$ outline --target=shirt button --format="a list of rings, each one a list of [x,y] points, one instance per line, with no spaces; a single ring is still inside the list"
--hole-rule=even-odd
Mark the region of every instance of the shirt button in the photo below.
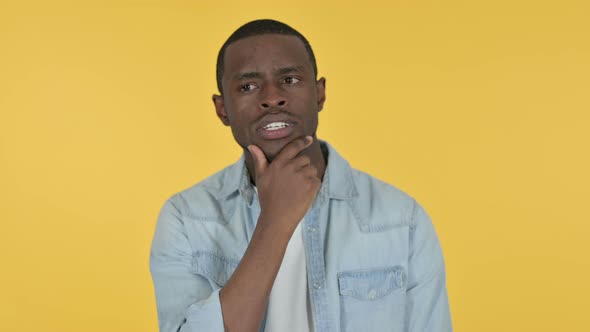
[[[314,283],[313,286],[315,289],[320,289],[321,288],[321,284],[319,283]]]
[[[374,300],[376,298],[376,294],[377,295],[375,290],[373,289],[371,290],[370,290],[368,294],[368,298],[371,300]]]
[[[314,228],[316,227],[308,226],[307,229],[309,232],[315,232],[316,229]]]

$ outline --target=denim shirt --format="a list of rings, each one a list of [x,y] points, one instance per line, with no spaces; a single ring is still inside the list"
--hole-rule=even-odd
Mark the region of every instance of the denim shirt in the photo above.
[[[392,186],[354,169],[326,142],[320,142],[328,160],[322,185],[311,207],[304,217],[302,228],[314,332],[341,331],[429,331],[452,331],[445,281],[445,269],[440,245],[432,223],[424,210],[414,199]],[[254,231],[260,212],[259,200],[251,184],[243,155],[239,161],[188,189],[173,196],[164,204],[158,220],[151,250],[150,267],[155,289],[160,331],[224,331],[224,326],[219,294],[241,260]]]

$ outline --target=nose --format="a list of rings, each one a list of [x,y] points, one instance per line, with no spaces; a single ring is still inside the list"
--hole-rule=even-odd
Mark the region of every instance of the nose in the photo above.
[[[282,89],[273,85],[268,85],[265,90],[266,93],[262,94],[262,98],[259,105],[262,110],[267,110],[275,108],[281,108],[287,105],[287,100],[283,93]]]

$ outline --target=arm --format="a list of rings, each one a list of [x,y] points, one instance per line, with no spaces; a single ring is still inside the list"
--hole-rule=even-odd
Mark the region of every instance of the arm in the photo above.
[[[261,217],[242,261],[226,285],[223,289],[214,289],[206,278],[191,272],[192,249],[186,236],[179,212],[170,199],[163,207],[158,220],[150,257],[150,267],[155,288],[160,332],[191,331],[224,331],[224,324],[228,332],[238,325],[240,331],[257,331],[265,311],[268,297],[292,232],[277,227],[278,223],[268,222],[266,218]],[[224,309],[222,313],[222,302]]]
[[[408,331],[413,332],[431,331],[436,332],[451,332],[452,328],[446,288],[445,267],[442,253],[437,235],[430,219],[421,206],[414,202],[413,228],[410,240],[411,250],[409,260],[407,321]]]
[[[311,139],[302,138],[293,141],[286,146],[272,164],[267,163],[263,153],[259,148],[251,145],[251,150],[256,163],[256,179],[261,207],[261,214],[249,245],[239,265],[223,289],[217,289],[205,278],[191,272],[192,249],[184,230],[184,226],[179,212],[170,200],[166,203],[160,215],[152,245],[150,265],[156,292],[160,332],[181,331],[258,331],[262,321],[270,292],[284,255],[289,240],[298,223],[302,219],[316,195],[322,182],[317,177],[317,169],[311,165],[308,157],[297,156],[299,152],[311,144]]]
[[[255,229],[248,247],[240,263],[226,285],[220,292],[220,300],[226,331],[258,331],[262,321],[270,293],[284,256],[286,248],[292,233],[276,226],[276,221],[261,217]]]
[[[298,154],[312,143],[312,137],[304,137],[293,141],[284,147],[272,163],[268,163],[261,149],[253,145],[249,147],[254,160],[256,183],[258,190],[261,208],[261,214],[249,245],[239,265],[221,293],[220,299],[226,331],[258,331],[261,324],[271,290],[282,261],[288,243],[296,227],[311,205],[321,185],[316,168],[310,164],[310,158]]]
[[[150,259],[150,268],[155,289],[159,324],[159,331],[164,332],[191,331],[223,331],[223,322],[221,310],[219,303],[219,289],[215,290],[207,279],[191,272],[192,250],[184,229],[184,225],[180,213],[174,204],[174,197],[166,202],[160,213],[152,243]]]

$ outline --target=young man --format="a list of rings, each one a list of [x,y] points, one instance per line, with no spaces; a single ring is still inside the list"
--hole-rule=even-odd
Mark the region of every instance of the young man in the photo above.
[[[326,82],[324,78],[317,79],[317,68],[313,52],[305,37],[285,24],[271,20],[258,20],[246,24],[233,33],[220,50],[217,69],[217,81],[220,94],[212,96],[217,115],[224,125],[230,126],[235,140],[245,150],[242,158],[236,163],[169,199],[161,211],[152,245],[150,265],[155,287],[161,332],[188,331],[452,331],[445,282],[444,262],[436,233],[425,211],[410,197],[397,189],[351,167],[328,143],[317,139],[318,114],[324,105]]]

